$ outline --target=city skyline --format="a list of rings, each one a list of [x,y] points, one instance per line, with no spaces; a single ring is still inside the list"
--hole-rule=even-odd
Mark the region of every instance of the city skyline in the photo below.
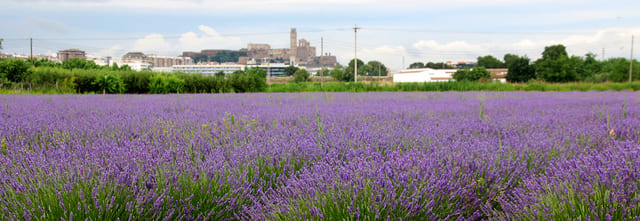
[[[414,62],[474,61],[478,56],[491,55],[500,58],[508,52],[536,59],[547,45],[564,44],[570,54],[582,56],[588,52],[596,53],[600,59],[604,48],[606,57],[629,57],[631,36],[640,34],[640,17],[635,12],[640,7],[640,3],[629,1],[538,1],[516,2],[493,0],[478,3],[466,0],[455,0],[444,3],[436,1],[333,1],[306,1],[288,0],[266,1],[184,1],[162,0],[158,1],[60,0],[52,1],[6,1],[0,12],[0,38],[4,38],[2,53],[29,53],[29,38],[34,38],[34,54],[54,54],[61,49],[78,48],[86,51],[88,55],[120,57],[128,52],[136,51],[163,56],[177,56],[186,51],[199,51],[205,49],[243,49],[249,44],[268,44],[275,48],[289,48],[289,30],[296,27],[299,39],[307,39],[320,53],[320,38],[324,37],[324,51],[336,56],[340,64],[345,64],[354,56],[354,40],[353,25],[363,28],[358,31],[358,58],[366,61],[379,60],[395,71]]]

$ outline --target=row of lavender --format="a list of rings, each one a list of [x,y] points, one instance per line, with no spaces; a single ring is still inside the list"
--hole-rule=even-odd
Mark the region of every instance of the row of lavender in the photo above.
[[[640,205],[640,94],[632,92],[568,92],[564,93],[518,92],[428,93],[231,94],[223,95],[105,96],[70,95],[48,96],[2,96],[3,105],[0,109],[0,220],[158,220],[311,220],[329,219],[371,220],[544,219],[639,219]]]

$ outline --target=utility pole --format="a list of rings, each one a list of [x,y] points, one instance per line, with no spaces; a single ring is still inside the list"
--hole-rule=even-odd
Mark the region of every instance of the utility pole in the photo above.
[[[401,69],[402,71],[405,67],[405,58],[406,57],[402,56],[402,65]]]
[[[320,65],[321,70],[320,68],[321,78],[321,88],[323,88],[323,77],[324,79],[323,70],[323,58],[324,54],[323,49],[323,37],[321,37],[321,56],[320,63],[321,67]]]
[[[606,60],[605,59],[605,48],[602,48],[602,61]]]
[[[357,30],[360,29],[357,25],[353,28],[354,30],[354,37],[355,41],[354,48],[354,58],[355,56],[354,63],[354,79],[357,84]]]
[[[32,68],[34,66],[33,57],[33,42],[31,37],[30,39],[30,56],[31,64]]]
[[[629,83],[633,82],[632,81],[632,77],[633,63],[633,52],[634,40],[634,36],[632,35],[631,45],[630,62],[629,79]]]

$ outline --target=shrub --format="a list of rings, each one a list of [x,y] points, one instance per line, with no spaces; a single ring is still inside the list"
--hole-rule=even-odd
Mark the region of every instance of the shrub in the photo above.
[[[308,71],[304,69],[299,69],[294,73],[294,77],[293,81],[298,83],[301,82],[306,82],[310,81],[310,75]]]

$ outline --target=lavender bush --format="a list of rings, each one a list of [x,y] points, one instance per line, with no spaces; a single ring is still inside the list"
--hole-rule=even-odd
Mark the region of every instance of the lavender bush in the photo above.
[[[149,96],[57,95],[47,96],[5,95],[0,110],[0,219],[7,220],[546,220],[596,219],[605,220],[640,220],[640,94],[633,92],[433,92],[429,93],[361,93],[177,95]]]

